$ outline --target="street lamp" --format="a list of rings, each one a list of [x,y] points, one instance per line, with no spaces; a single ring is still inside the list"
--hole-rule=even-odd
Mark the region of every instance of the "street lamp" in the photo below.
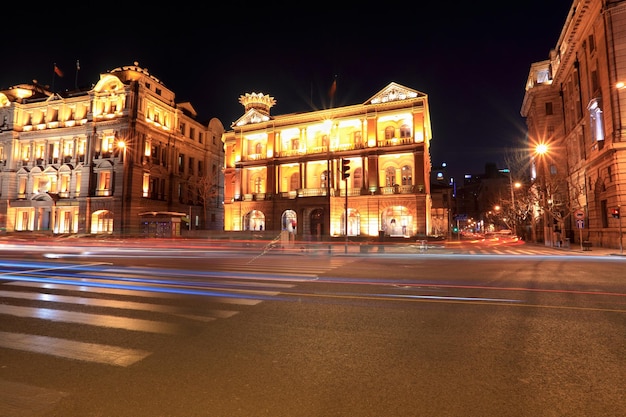
[[[119,140],[117,143],[117,147],[122,150],[121,156],[122,160],[122,166],[123,170],[122,175],[122,184],[121,205],[121,210],[120,223],[121,229],[120,233],[123,234],[126,229],[126,217],[127,217],[125,212],[127,203],[126,204],[127,194],[127,180],[126,178],[127,174],[126,155],[126,151],[127,147],[125,141]]]
[[[549,150],[547,144],[541,143],[535,147],[535,152],[539,157],[542,167],[538,171],[537,175],[541,177],[541,190],[542,194],[541,198],[541,202],[543,213],[543,237],[545,246],[551,246],[551,231],[549,225],[549,219],[547,209],[547,174],[546,161],[545,159]]]

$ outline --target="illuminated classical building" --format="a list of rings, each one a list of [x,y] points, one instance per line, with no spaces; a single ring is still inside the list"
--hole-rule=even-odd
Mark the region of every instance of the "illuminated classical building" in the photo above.
[[[18,85],[0,92],[0,226],[9,231],[44,231],[56,234],[97,234],[169,236],[180,235],[181,228],[221,230],[223,223],[221,169],[223,162],[223,151],[220,139],[224,129],[216,118],[205,125],[196,120],[197,115],[190,103],[175,103],[175,94],[136,63],[100,75],[100,80],[90,89],[57,93],[37,83]]]
[[[432,234],[431,215],[430,175],[431,165],[429,150],[431,126],[427,95],[395,83],[391,83],[364,103],[338,108],[275,116],[269,113],[276,101],[273,97],[259,93],[246,94],[239,99],[246,112],[223,135],[225,152],[224,171],[224,228],[228,231],[250,230],[285,231],[293,232],[301,239],[319,240],[336,236],[377,236],[381,233],[394,237],[426,236]],[[349,176],[344,180],[344,170]]]
[[[574,0],[568,12],[559,38],[548,59],[531,65],[521,112],[526,120],[534,170],[533,175],[538,184],[540,213],[537,217],[537,235],[543,238],[547,245],[554,244],[564,235],[572,241],[589,241],[595,246],[621,248],[623,236],[622,219],[613,216],[613,210],[621,206],[621,217],[626,213],[626,70],[626,1]]]

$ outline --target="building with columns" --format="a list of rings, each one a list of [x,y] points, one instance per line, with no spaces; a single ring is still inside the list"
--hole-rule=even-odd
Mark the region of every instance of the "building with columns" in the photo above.
[[[426,94],[392,82],[362,104],[315,111],[274,116],[269,111],[276,101],[273,97],[260,93],[250,93],[239,97],[245,113],[223,135],[225,155],[224,164],[224,230],[229,231],[250,231],[287,232],[302,240],[323,240],[334,237],[377,237],[381,236],[410,238],[432,235],[432,205],[430,185],[431,163],[429,149],[432,136],[428,99]]]
[[[189,102],[176,103],[174,92],[136,62],[132,65],[117,68],[102,74],[92,88],[59,93],[37,83],[17,85],[0,92],[0,227],[9,232],[47,232],[53,234],[100,234],[168,237],[180,236],[182,231],[198,229],[223,230],[223,191],[221,169],[223,164],[222,125],[216,118],[205,124],[198,121],[195,109]]]
[[[590,242],[591,246],[622,248],[624,234],[623,219],[626,209],[626,87],[626,0],[574,0],[569,11],[564,9],[564,25],[555,46],[549,53],[548,59],[531,64],[520,115],[526,118],[532,173],[537,189],[536,232],[548,245],[559,245],[565,236],[573,243]],[[621,216],[615,217],[614,211],[621,208]]]

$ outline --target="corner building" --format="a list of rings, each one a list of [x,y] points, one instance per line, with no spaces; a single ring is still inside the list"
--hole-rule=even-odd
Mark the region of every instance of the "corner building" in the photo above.
[[[102,74],[92,89],[58,93],[38,84],[22,84],[0,91],[0,226],[9,232],[45,232],[55,234],[95,234],[173,237],[194,229],[222,229],[223,222],[221,168],[224,159],[221,139],[224,130],[220,121],[212,118],[206,125],[196,120],[196,111],[189,102],[176,103],[174,93],[145,69],[135,63]]]
[[[273,97],[259,93],[244,94],[239,101],[244,107],[244,113],[223,136],[225,154],[224,167],[224,227],[226,231],[249,231],[288,232],[301,240],[323,240],[338,236],[387,237],[409,238],[431,234],[430,155],[431,126],[427,94],[423,93],[392,82],[363,104],[302,113],[272,116],[269,111],[276,102]],[[342,160],[348,164],[344,171]]]
[[[534,168],[533,177],[543,186],[544,216],[539,215],[538,234],[542,234],[547,245],[555,244],[555,232],[564,232],[573,242],[588,241],[594,246],[616,248],[623,246],[624,227],[621,223],[626,212],[626,87],[626,1],[574,0],[569,11],[564,11],[566,19],[556,46],[549,52],[549,59],[531,64],[521,114],[526,120],[531,151],[539,144],[545,144],[548,150],[544,156],[533,156]],[[621,206],[621,218],[614,218],[611,211]]]

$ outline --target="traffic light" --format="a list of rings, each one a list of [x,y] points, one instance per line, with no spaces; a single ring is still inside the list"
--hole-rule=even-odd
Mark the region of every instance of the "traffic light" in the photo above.
[[[346,180],[350,175],[349,173],[350,167],[350,160],[348,159],[342,158],[341,163],[342,179]]]
[[[617,219],[621,218],[620,217],[620,210],[618,206],[617,208],[613,208],[611,211],[612,216]]]

